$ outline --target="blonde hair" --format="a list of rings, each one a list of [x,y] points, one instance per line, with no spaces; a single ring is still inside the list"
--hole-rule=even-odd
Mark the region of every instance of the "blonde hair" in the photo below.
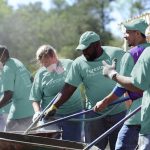
[[[43,45],[39,47],[36,53],[36,59],[39,60],[40,60],[44,57],[48,55],[53,57],[53,56],[57,57],[56,50],[50,45]]]

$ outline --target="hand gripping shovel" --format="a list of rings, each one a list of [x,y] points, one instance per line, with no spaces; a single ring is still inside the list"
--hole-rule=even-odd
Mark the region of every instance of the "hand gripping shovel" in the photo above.
[[[38,122],[41,118],[42,117],[44,112],[56,101],[61,97],[61,93],[58,93],[47,106],[36,119],[27,129],[24,133],[24,134],[28,134],[31,130],[31,129],[34,125],[38,123]]]
[[[31,128],[31,132],[33,130],[39,129],[43,127],[44,127],[57,123],[68,120],[74,117],[76,117],[82,115],[86,113],[88,113],[94,110],[92,109],[94,108],[91,109],[77,113],[71,115],[61,118],[60,118],[56,120],[51,121],[39,126]],[[120,98],[120,99],[114,102],[109,105],[110,106],[124,102],[130,99],[131,98],[127,96],[127,97]]]

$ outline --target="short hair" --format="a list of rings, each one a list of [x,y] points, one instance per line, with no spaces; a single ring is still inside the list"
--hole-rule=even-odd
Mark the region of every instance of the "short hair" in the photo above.
[[[39,60],[40,60],[45,56],[49,55],[50,56],[55,56],[53,55],[58,56],[56,54],[56,50],[50,45],[43,45],[39,47],[36,53],[36,59]]]
[[[8,48],[4,45],[0,45],[0,57],[2,60],[2,57],[9,58],[9,53]]]
[[[0,54],[3,53],[4,50],[7,50],[8,51],[7,47],[4,45],[0,45]]]

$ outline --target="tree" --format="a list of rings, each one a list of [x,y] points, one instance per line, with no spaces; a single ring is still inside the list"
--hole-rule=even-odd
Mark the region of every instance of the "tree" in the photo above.
[[[115,46],[119,45],[118,39],[115,39],[109,30],[107,30],[107,27],[113,19],[111,15],[113,8],[109,6],[113,3],[120,2],[109,0],[76,0],[70,5],[64,0],[53,0],[53,7],[47,11],[42,8],[42,4],[40,2],[32,3],[25,5],[20,5],[17,10],[13,10],[4,0],[0,0],[1,7],[3,6],[0,10],[0,17],[1,21],[0,30],[0,42],[6,45],[11,51],[12,56],[18,58],[28,65],[29,63],[31,66],[31,61],[35,56],[36,51],[39,46],[45,44],[49,44],[56,48],[60,56],[73,59],[77,57],[78,53],[74,50],[78,44],[79,39],[82,33],[88,30],[94,31],[100,35],[103,43],[104,44]]]

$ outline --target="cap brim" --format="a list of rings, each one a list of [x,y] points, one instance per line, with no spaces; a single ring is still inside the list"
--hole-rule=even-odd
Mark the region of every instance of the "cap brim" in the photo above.
[[[129,25],[124,24],[124,26],[126,29],[127,30],[133,30],[133,27]]]
[[[138,28],[132,27],[134,26],[125,25],[123,26],[127,29],[125,30],[135,30],[140,32],[144,34],[145,34],[145,30],[143,28],[143,30]]]
[[[79,44],[76,49],[76,50],[80,50],[80,51],[84,50],[89,46],[82,45],[84,44]]]

